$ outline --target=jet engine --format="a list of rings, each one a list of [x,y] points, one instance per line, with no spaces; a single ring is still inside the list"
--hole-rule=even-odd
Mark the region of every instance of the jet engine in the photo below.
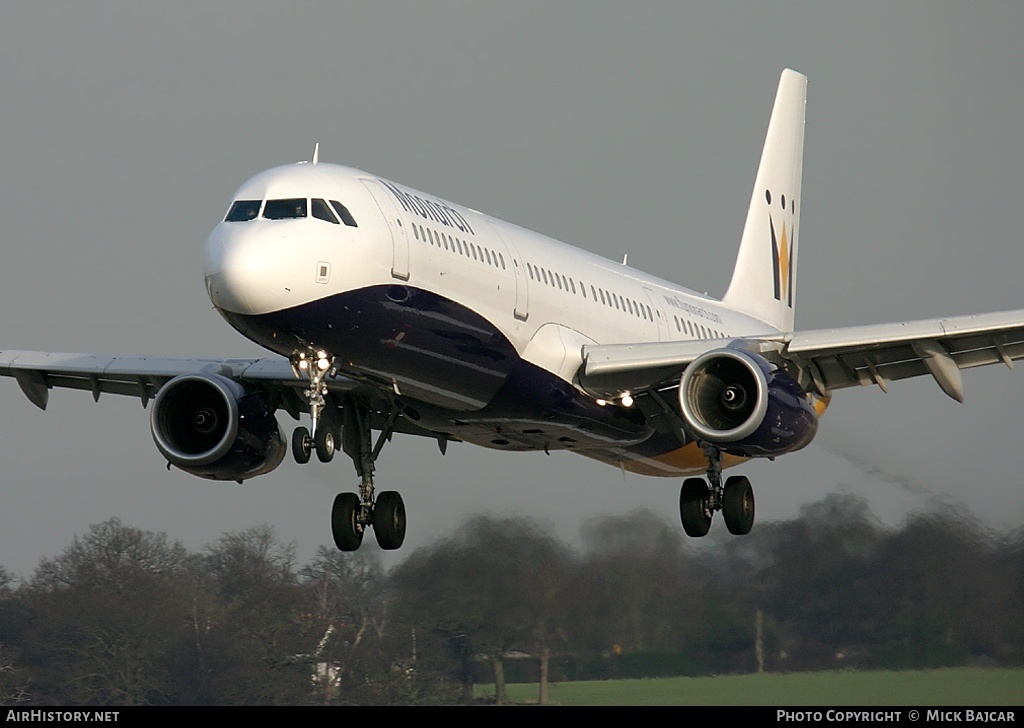
[[[169,463],[190,474],[216,480],[241,480],[268,473],[280,464],[287,449],[274,414],[259,395],[227,377],[209,373],[178,375],[160,389],[155,399],[151,417],[151,430],[157,448]]]
[[[772,457],[803,448],[813,439],[817,428],[817,414],[799,384],[786,372],[757,354],[738,348],[723,348],[705,353],[692,362],[685,370],[680,380],[679,397],[683,416],[693,435],[729,453],[747,457]]]

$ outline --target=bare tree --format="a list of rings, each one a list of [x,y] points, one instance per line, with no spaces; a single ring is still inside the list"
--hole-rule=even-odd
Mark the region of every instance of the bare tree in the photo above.
[[[311,563],[301,570],[307,606],[303,619],[303,632],[310,646],[307,658],[315,667],[316,683],[320,702],[377,704],[416,699],[413,673],[409,669],[414,650],[411,638],[404,629],[392,630],[391,600],[379,552],[365,546],[359,552],[341,552],[334,548],[320,547]]]
[[[394,577],[400,593],[413,609],[419,623],[444,636],[461,665],[464,702],[472,699],[472,660],[477,655],[484,655],[490,664],[496,687],[495,701],[501,704],[507,702],[504,679],[504,657],[514,648],[546,657],[550,654],[550,643],[561,627],[560,595],[568,573],[569,551],[539,526],[529,520],[479,516],[468,521],[450,538],[414,554],[396,570]]]
[[[579,586],[573,590],[580,617],[574,621],[573,639],[576,644],[591,650],[635,652],[680,649],[688,640],[699,612],[700,572],[692,566],[679,526],[650,511],[637,511],[629,514],[595,518],[585,524],[581,532],[586,550],[578,571]]]
[[[93,526],[55,558],[43,560],[21,595],[25,609],[33,615],[24,637],[36,665],[49,662],[61,665],[60,675],[45,673],[40,685],[42,695],[70,703],[135,705],[168,703],[173,693],[173,677],[163,655],[175,651],[182,636],[177,581],[183,575],[186,551],[180,543],[170,541],[165,534],[148,532],[123,525],[117,518]]]
[[[201,562],[203,579],[216,598],[216,612],[211,619],[204,658],[211,701],[235,704],[274,704],[302,702],[310,699],[310,676],[307,665],[296,659],[304,650],[299,617],[303,603],[302,594],[295,571],[295,543],[279,541],[272,526],[263,525],[227,534],[205,548]]]

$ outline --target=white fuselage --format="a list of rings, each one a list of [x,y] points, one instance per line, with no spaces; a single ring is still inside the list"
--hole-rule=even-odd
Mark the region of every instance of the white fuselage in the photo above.
[[[359,226],[334,225],[315,218],[219,223],[207,241],[205,270],[209,295],[218,310],[254,316],[300,305],[335,294],[381,284],[407,285],[430,290],[480,314],[504,334],[524,358],[570,382],[580,363],[578,345],[722,338],[770,333],[772,329],[763,322],[728,309],[719,301],[537,233],[350,168],[335,165],[302,163],[271,169],[249,180],[237,192],[234,199],[340,198]],[[390,187],[402,192],[411,209],[404,209]],[[442,205],[459,216],[443,212]]]
[[[483,412],[508,380],[507,358],[519,358],[573,387],[583,345],[723,338],[771,333],[769,325],[729,309],[718,301],[539,234],[351,168],[328,164],[301,163],[267,170],[241,185],[231,206],[251,207],[241,220],[220,222],[207,240],[205,272],[208,292],[216,308],[247,337],[289,357],[300,347],[329,347],[344,360],[349,350],[364,353],[342,370],[439,410],[461,413]],[[685,467],[671,467],[665,476],[702,470],[703,463],[688,458]],[[459,317],[458,328],[432,338],[420,332],[446,327]],[[371,313],[358,291],[379,291]],[[296,210],[280,217],[283,202],[296,203]],[[412,293],[431,303],[406,304]],[[351,217],[342,223],[338,203]],[[400,318],[415,307],[415,319]],[[609,460],[607,453],[582,453]],[[395,311],[394,323],[380,319]],[[405,357],[409,364],[389,366]],[[323,215],[324,200],[333,211]]]

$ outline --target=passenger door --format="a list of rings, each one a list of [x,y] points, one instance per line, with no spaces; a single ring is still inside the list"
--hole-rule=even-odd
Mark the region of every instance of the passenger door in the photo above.
[[[408,236],[399,212],[388,194],[379,183],[374,180],[365,178],[361,180],[373,197],[387,222],[392,239],[393,251],[393,264],[391,273],[394,278],[404,281],[408,281],[410,277],[409,262],[409,245]]]

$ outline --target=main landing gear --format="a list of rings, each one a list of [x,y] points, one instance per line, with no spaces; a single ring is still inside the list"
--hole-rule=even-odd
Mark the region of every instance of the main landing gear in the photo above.
[[[744,535],[750,532],[754,519],[754,498],[751,484],[745,476],[731,476],[722,485],[721,451],[711,445],[701,444],[708,461],[708,482],[701,478],[689,478],[684,481],[680,494],[680,517],[685,534],[692,537],[702,537],[708,533],[714,512],[720,509],[730,534]]]
[[[375,495],[373,476],[376,459],[384,444],[390,440],[398,410],[392,410],[384,424],[376,442],[371,448],[371,410],[349,395],[343,405],[342,445],[344,452],[350,457],[361,480],[359,493],[341,493],[336,497],[332,511],[332,532],[337,547],[343,551],[354,551],[360,546],[365,529],[372,525],[379,547],[385,550],[398,549],[404,541],[406,530],[406,512],[402,496],[397,491],[384,491]]]
[[[371,410],[351,395],[346,396],[342,406],[341,443],[343,451],[350,457],[361,480],[358,493],[346,492],[338,494],[334,501],[331,516],[332,535],[338,549],[342,551],[356,551],[361,544],[365,530],[372,525],[379,547],[385,550],[398,549],[404,541],[406,530],[406,512],[402,496],[397,491],[384,491],[375,495],[373,476],[376,460],[385,442],[390,441],[398,410],[391,410],[376,442],[372,445]],[[327,409],[325,375],[333,369],[334,357],[325,351],[301,352],[291,359],[297,374],[309,376],[310,385],[304,392],[312,418],[312,434],[304,427],[297,427],[293,433],[292,448],[295,460],[300,463],[308,462],[314,448],[320,461],[331,462],[336,449],[336,433],[339,429],[324,413],[335,412],[334,408]]]

